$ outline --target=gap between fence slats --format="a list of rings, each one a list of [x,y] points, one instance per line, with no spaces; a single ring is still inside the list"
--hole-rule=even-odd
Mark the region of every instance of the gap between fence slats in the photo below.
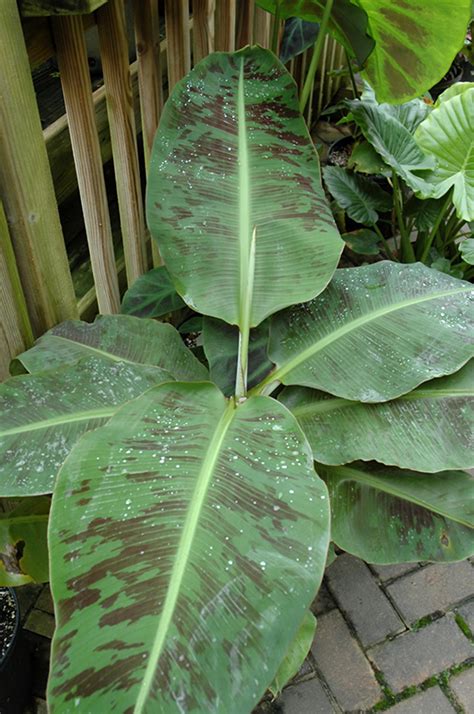
[[[82,21],[80,16],[61,16],[52,19],[59,68],[69,126],[72,147],[75,163],[94,280],[100,312],[105,314],[119,312],[120,300],[108,206],[98,137],[96,127],[86,49]]]
[[[123,0],[110,0],[96,12],[107,105],[107,111],[109,123],[122,238],[127,278],[127,282],[129,286],[146,271],[145,226],[143,200],[141,188],[135,122],[129,65],[128,48]]]
[[[53,186],[20,19],[15,0],[3,0],[0,28],[0,95],[2,99],[0,103],[0,196],[3,202],[34,334],[38,336],[60,321],[77,315],[76,302]]]

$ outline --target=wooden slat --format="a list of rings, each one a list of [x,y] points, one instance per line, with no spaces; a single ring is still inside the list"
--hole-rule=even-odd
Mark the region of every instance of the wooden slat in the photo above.
[[[19,0],[20,12],[25,16],[39,16],[79,14],[91,13],[104,4],[108,0]]]
[[[99,39],[113,157],[127,280],[129,286],[146,271],[145,228],[143,201],[140,179],[136,133],[128,55],[128,42],[126,34],[125,17],[123,0],[110,0],[96,12]]]
[[[109,213],[98,138],[95,120],[83,27],[81,18],[76,16],[63,16],[52,19],[57,52],[57,56],[77,175],[83,213],[100,313],[118,313],[120,305],[119,290],[115,264]]]
[[[162,77],[160,43],[158,4],[156,0],[133,0],[135,36],[137,57],[139,91],[145,163],[148,172],[149,157],[151,153],[152,145],[161,114],[163,103]]]
[[[216,0],[215,11],[215,51],[235,51],[235,46],[236,18],[237,6],[236,0]]]
[[[28,315],[26,304],[18,272],[5,214],[2,203],[0,201],[0,303],[1,307],[0,314],[0,382],[9,377],[9,363],[18,354],[33,345],[33,334]]]
[[[237,37],[237,48],[239,48],[253,44],[254,19],[255,11],[255,0],[248,0],[245,2],[240,4],[239,11]]]
[[[196,64],[210,53],[214,51],[214,22],[215,0],[193,0],[193,64]]]
[[[262,47],[269,48],[271,41],[271,23],[272,15],[259,7],[255,7],[254,28],[254,43],[261,45]]]
[[[0,196],[3,202],[34,332],[38,336],[58,322],[77,315],[74,291],[67,258],[41,126],[16,0],[3,0],[0,27]]]
[[[24,17],[22,21],[23,32],[27,50],[30,66],[33,69],[44,63],[55,56],[55,50],[51,27],[50,23],[47,17]],[[93,16],[83,16],[84,28],[86,29],[94,24]]]
[[[190,46],[189,15],[188,0],[165,0],[165,15],[167,46],[168,72],[168,79],[169,91],[171,91],[175,84],[186,74],[190,71]]]

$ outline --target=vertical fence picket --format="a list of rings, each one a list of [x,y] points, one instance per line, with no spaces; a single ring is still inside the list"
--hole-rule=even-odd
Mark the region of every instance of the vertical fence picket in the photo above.
[[[33,344],[33,335],[28,315],[26,303],[18,272],[5,214],[2,203],[0,201],[0,304],[2,308],[0,312],[0,382],[9,376],[9,364],[12,358]]]
[[[140,179],[135,121],[129,64],[124,7],[123,0],[110,0],[96,11],[101,55],[112,149],[126,271],[128,285],[132,284],[136,279],[146,271],[145,229],[143,202]]]
[[[271,36],[271,23],[272,15],[259,7],[255,7],[254,20],[254,43],[261,45],[262,47],[269,48]]]
[[[218,51],[235,51],[236,16],[236,0],[216,0],[215,9],[215,49]]]
[[[193,0],[193,64],[196,64],[214,50],[214,12],[215,0]]]
[[[0,197],[3,202],[19,271],[24,287],[30,318],[35,335],[39,335],[58,322],[77,315],[77,307],[54,191],[28,59],[16,0],[5,0],[2,4],[2,20],[0,24],[0,128]]]
[[[101,157],[91,93],[91,87],[82,20],[80,16],[69,15],[52,18],[60,74],[80,194],[99,309],[101,313],[117,313],[120,307],[120,300],[109,213]]]
[[[167,48],[168,76],[169,91],[171,91],[174,86],[190,69],[190,48],[189,15],[188,0],[165,0],[165,13]]]

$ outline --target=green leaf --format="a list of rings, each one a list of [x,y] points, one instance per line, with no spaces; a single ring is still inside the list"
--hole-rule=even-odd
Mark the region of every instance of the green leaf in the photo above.
[[[434,157],[425,155],[413,136],[414,131],[430,110],[430,107],[419,100],[415,100],[401,107],[396,107],[386,104],[378,104],[374,101],[370,97],[362,101],[356,100],[348,102],[352,116],[366,138],[381,157],[414,191],[424,190],[428,192],[432,190],[431,186],[424,177],[428,171],[434,168],[435,162]],[[421,172],[423,176],[415,174],[414,170]]]
[[[474,88],[474,82],[456,82],[456,83],[447,88],[437,99],[435,103],[435,107],[437,107],[444,102],[452,98],[452,97]]]
[[[297,306],[274,317],[271,325],[269,355],[278,368],[265,380],[312,387],[348,399],[371,402],[381,402],[400,396],[427,380],[457,371],[473,354],[472,302],[474,286],[433,270],[419,263],[410,265],[384,261],[362,267],[338,270],[326,291],[316,299],[302,306]]]
[[[157,318],[184,307],[184,302],[177,293],[167,270],[164,266],[160,266],[139,277],[124,295],[121,308],[122,313],[144,318]]]
[[[342,234],[342,237],[348,247],[355,252],[362,255],[378,255],[380,251],[378,244],[380,240],[376,233],[368,229],[362,229]]]
[[[440,198],[453,186],[453,202],[459,218],[469,221],[474,219],[474,87],[470,87],[464,91],[439,104],[418,127],[415,137],[422,150],[438,159],[436,168],[425,177],[430,187],[422,187],[422,195]]]
[[[446,471],[434,474],[427,474],[401,470],[376,464],[362,464],[356,463],[349,466],[318,466],[318,471],[325,479],[330,493],[332,513],[331,530],[332,538],[339,547],[371,563],[386,563],[413,562],[422,560],[448,562],[465,559],[474,553],[474,522],[472,504],[473,479],[468,473],[461,471]]]
[[[311,451],[295,419],[286,408],[268,397],[253,397],[236,406],[210,384],[173,383],[154,388],[124,407],[106,426],[88,434],[80,441],[61,470],[53,504],[50,531],[52,593],[56,604],[57,627],[53,643],[49,698],[51,711],[64,711],[80,704],[82,711],[160,711],[169,713],[219,711],[238,714],[251,710],[274,677],[322,578],[328,545],[329,517],[326,486],[314,473]]]
[[[404,208],[406,215],[413,216],[416,228],[420,231],[428,231],[433,227],[442,209],[444,202],[440,199],[421,199],[415,196],[411,196],[409,200],[405,203]]]
[[[46,497],[23,499],[13,510],[5,513],[0,513],[0,586],[14,587],[30,583],[41,583],[49,580],[48,565],[47,532],[50,499]]]
[[[337,202],[346,212],[350,218],[359,223],[373,225],[378,221],[379,216],[377,211],[385,212],[390,210],[392,206],[392,197],[373,182],[341,167],[331,166],[326,166],[323,170],[324,181],[328,189]]]
[[[439,0],[429,3],[424,0],[406,0],[395,3],[391,0],[356,0],[357,5],[367,13],[369,33],[375,41],[375,48],[367,60],[364,73],[375,90],[379,101],[402,103],[421,95],[432,87],[448,72],[453,58],[463,45],[467,26],[470,20],[471,0]]]
[[[17,358],[29,372],[36,372],[76,363],[82,357],[95,356],[114,362],[122,362],[155,366],[165,370],[177,379],[189,381],[208,378],[207,371],[184,345],[178,333],[173,326],[153,320],[121,315],[105,315],[97,317],[93,324],[77,321],[67,321],[55,327],[38,340],[33,348],[22,354]]]
[[[295,638],[291,644],[284,659],[281,664],[275,677],[269,688],[274,697],[278,696],[284,687],[298,672],[302,666],[310,649],[315,635],[317,623],[316,617],[309,611],[307,611],[299,628]]]
[[[368,141],[363,141],[356,144],[353,149],[347,165],[351,169],[355,169],[358,173],[381,175],[390,175],[390,169]]]
[[[423,384],[415,390],[395,400],[378,404],[365,404],[332,397],[327,394],[300,387],[286,388],[278,398],[293,412],[305,433],[312,448],[315,460],[327,464],[338,465],[361,459],[365,461],[374,460],[399,467],[427,472],[434,472],[449,469],[466,469],[474,466],[474,456],[472,448],[472,434],[474,422],[474,362],[472,361],[455,374]]]
[[[24,375],[12,378],[0,385],[0,452],[2,456],[0,463],[0,495],[9,497],[38,495],[52,492],[58,470],[75,443],[85,432],[103,425],[126,402],[138,396],[151,387],[164,381],[171,381],[172,377],[164,370],[90,357],[74,365],[32,375]]]
[[[323,290],[333,273],[343,247],[321,185],[318,158],[298,108],[295,83],[284,67],[270,51],[255,47],[244,49],[234,54],[216,53],[203,60],[174,89],[164,110],[152,153],[147,198],[147,216],[152,235],[158,239],[161,253],[178,291],[193,309],[239,326],[243,333],[282,307],[311,298]]]
[[[336,0],[332,9],[328,27],[328,31],[343,45],[347,48],[350,54],[356,57],[358,64],[362,66],[374,47],[374,42],[367,33],[367,14],[348,0]],[[280,18],[286,19],[296,17],[311,22],[319,22],[322,18],[325,6],[325,0],[257,0],[257,5],[274,14],[278,4]]]
[[[239,333],[236,328],[214,318],[205,317],[203,323],[203,330],[202,335],[204,351],[209,364],[211,380],[216,384],[227,397],[234,393],[234,389],[237,366]],[[270,322],[266,321],[250,332],[249,349],[248,388],[252,387],[259,383],[272,369],[273,364],[268,358],[267,352]]]
[[[285,64],[315,44],[318,35],[319,27],[319,23],[309,22],[295,17],[291,17],[286,20],[280,50],[280,61]]]
[[[470,265],[474,265],[474,238],[469,238],[471,239],[466,239],[462,240],[459,244],[459,251],[461,255],[463,260]]]

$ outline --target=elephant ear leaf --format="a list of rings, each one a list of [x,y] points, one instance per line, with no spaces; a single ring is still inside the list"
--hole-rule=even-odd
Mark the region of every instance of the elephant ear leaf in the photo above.
[[[189,306],[200,312],[239,326],[243,333],[280,308],[312,298],[324,289],[335,269],[343,246],[322,189],[318,158],[299,109],[294,79],[271,52],[254,46],[233,54],[215,53],[200,62],[174,89],[165,107],[153,147],[147,193],[147,211],[148,223],[178,292]]]
[[[373,463],[368,465],[356,462],[347,466],[317,466],[318,472],[326,481],[330,493],[332,513],[331,530],[332,539],[339,547],[371,563],[387,563],[410,562],[427,560],[445,562],[465,559],[474,553],[473,477],[465,471],[447,471],[431,474],[402,470]]]
[[[47,530],[50,505],[50,498],[43,496],[23,499],[10,511],[0,514],[0,586],[14,587],[30,583],[41,583],[49,580],[48,563]]]
[[[314,472],[311,450],[293,415],[282,405],[268,397],[252,397],[237,405],[211,384],[168,383],[151,389],[122,408],[105,427],[89,433],[80,441],[61,470],[53,504],[50,529],[52,590],[57,612],[57,628],[53,642],[49,700],[52,711],[65,711],[79,701],[84,711],[160,711],[169,713],[218,711],[234,714],[251,711],[275,676],[322,579],[329,539],[329,510],[326,486]]]
[[[176,291],[165,266],[159,266],[138,278],[126,292],[123,298],[121,309],[121,313],[139,317],[154,318],[161,317],[178,309],[184,307],[184,303]]]
[[[424,178],[430,185],[431,190],[423,188],[421,194],[439,198],[452,188],[453,192],[452,199],[459,218],[468,221],[474,220],[474,86],[467,82],[465,87],[440,103],[417,128],[415,138],[423,151],[432,155],[437,159],[437,167]]]

